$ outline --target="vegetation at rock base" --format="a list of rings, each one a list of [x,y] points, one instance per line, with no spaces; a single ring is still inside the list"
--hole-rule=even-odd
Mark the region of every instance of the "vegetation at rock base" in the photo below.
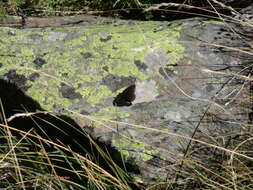
[[[0,107],[0,135],[1,146],[0,151],[0,188],[11,189],[134,189],[138,188],[143,189],[243,189],[247,190],[253,189],[253,160],[252,147],[253,143],[252,134],[252,116],[251,114],[248,121],[243,121],[239,124],[242,126],[241,132],[233,135],[227,144],[223,144],[223,139],[218,139],[209,138],[214,140],[214,144],[206,143],[204,139],[199,139],[193,135],[191,143],[195,145],[196,149],[192,152],[186,151],[182,159],[178,161],[178,168],[175,168],[175,175],[172,180],[161,182],[150,182],[150,184],[143,184],[138,180],[130,178],[128,174],[124,169],[125,165],[118,166],[107,149],[101,148],[99,144],[82,131],[79,131],[83,137],[88,138],[94,153],[85,150],[81,153],[74,150],[67,144],[60,142],[54,141],[50,138],[43,137],[31,128],[28,130],[23,130],[12,127],[11,123],[17,119],[21,120],[25,118],[29,118],[29,124],[41,129],[45,125],[50,126],[56,129],[65,124],[71,127],[71,123],[67,123],[59,117],[47,112],[40,112],[26,113],[24,108],[24,114],[6,115],[5,102],[1,102]],[[3,0],[0,4],[0,17],[4,17],[6,14],[19,15],[22,11],[27,15],[61,15],[76,14],[80,11],[88,12],[98,10],[127,9],[132,8],[141,9],[143,5],[148,7],[155,3],[160,3],[162,2],[131,0],[133,1],[121,0],[107,2],[95,0],[91,1],[65,0]],[[233,9],[233,13],[238,15],[236,20],[218,13],[217,17],[220,17],[220,22],[226,20],[237,23],[238,27],[245,26],[253,28],[252,21],[242,19],[237,11]],[[239,75],[242,81],[242,89],[252,89],[252,72],[245,76],[242,71]],[[213,122],[220,122],[219,115],[207,109],[200,121],[201,122],[206,118]],[[240,102],[251,108],[252,106],[252,92],[249,91]],[[244,53],[250,57],[253,57],[253,48],[252,45],[247,48],[243,49]],[[204,161],[191,159],[191,155],[199,154],[206,156]],[[239,33],[243,39],[252,43],[253,37],[249,36],[246,37]],[[248,68],[252,68],[253,62],[249,60],[242,70]],[[241,47],[232,47],[238,52],[242,51]],[[45,120],[44,115],[50,115],[50,121]],[[230,10],[232,8],[224,5],[224,9]],[[191,3],[195,1],[182,1]],[[101,166],[101,161],[106,167]],[[216,10],[212,10],[214,15]],[[54,123],[55,119],[59,122]],[[80,147],[85,149],[88,147]],[[160,11],[166,11],[166,9]]]
[[[228,5],[222,6],[221,2],[215,0],[210,2],[207,0],[202,1],[196,0],[177,0],[168,2],[160,0],[110,0],[106,1],[98,0],[4,0],[0,2],[0,11],[9,15],[41,16],[47,16],[87,14],[112,16],[130,18],[150,20],[148,19],[171,19],[177,19],[181,17],[185,18],[186,17],[198,15],[199,16],[209,16],[218,17],[217,12],[225,13],[229,12],[229,6],[240,8],[245,7],[248,2],[247,0],[235,1],[230,1]]]
[[[0,188],[5,189],[120,189],[139,189],[140,186],[130,177],[125,170],[126,166],[118,163],[114,162],[115,152],[112,154],[112,147],[108,147],[104,146],[100,143],[96,142],[87,134],[72,124],[64,118],[52,115],[48,112],[19,113],[7,118],[5,116],[5,111],[1,103],[1,118],[0,131],[1,135],[0,178]],[[47,133],[48,128],[50,128],[51,133]],[[118,153],[118,160],[122,159]],[[78,142],[83,143],[81,146]]]

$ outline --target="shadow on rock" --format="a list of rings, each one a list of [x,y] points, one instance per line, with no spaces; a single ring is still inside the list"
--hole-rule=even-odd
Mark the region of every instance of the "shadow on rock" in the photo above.
[[[31,134],[35,134],[52,142],[68,148],[72,150],[71,152],[58,148],[52,144],[47,142],[42,143],[43,146],[50,157],[52,164],[56,165],[55,169],[58,176],[66,177],[71,181],[87,186],[87,178],[78,176],[72,172],[59,168],[66,168],[73,171],[83,171],[81,166],[72,154],[74,152],[78,153],[93,161],[108,172],[115,176],[114,169],[112,169],[111,165],[106,158],[99,153],[99,148],[112,158],[113,161],[124,170],[130,172],[139,173],[135,166],[123,163],[120,153],[116,150],[109,146],[90,138],[72,119],[64,115],[56,116],[49,114],[39,113],[29,117],[16,117],[7,124],[16,129],[26,132],[32,129]],[[1,79],[0,80],[0,97],[3,105],[5,118],[8,118],[18,113],[31,112],[39,112],[43,110],[38,103],[24,93],[14,84]],[[41,151],[41,144],[40,146],[41,140],[28,136],[27,144],[30,153],[33,152],[35,153]],[[20,153],[20,158],[27,158],[25,152],[25,151],[17,149]],[[22,136],[19,131],[11,131],[17,138],[21,138]],[[32,165],[31,161],[23,161],[22,164],[31,166]],[[61,156],[63,155],[68,155],[65,157]],[[50,171],[53,168],[49,167]]]

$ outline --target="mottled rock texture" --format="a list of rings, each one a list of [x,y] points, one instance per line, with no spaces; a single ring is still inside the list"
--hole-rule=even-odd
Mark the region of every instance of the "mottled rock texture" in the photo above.
[[[45,110],[67,115],[74,119],[76,123],[102,142],[108,143],[120,151],[126,162],[134,162],[139,167],[141,178],[145,180],[163,180],[173,177],[175,167],[180,163],[191,137],[209,142],[222,139],[226,142],[236,131],[240,130],[241,122],[246,122],[247,116],[247,110],[238,99],[247,93],[244,88],[239,88],[246,82],[232,74],[241,70],[243,59],[219,48],[220,40],[219,36],[224,33],[224,23],[197,18],[171,22],[139,21],[127,21],[104,18],[92,18],[71,26],[61,27],[32,28],[20,29],[5,27],[0,28],[0,71],[1,79],[15,83],[24,93],[38,103]],[[135,92],[136,97],[131,106],[113,106],[113,99],[126,88],[133,84],[137,85]],[[222,41],[228,39],[232,37],[224,35]],[[194,151],[194,146],[190,146],[190,151]],[[25,106],[28,111],[34,111]],[[195,159],[201,159],[199,155]]]

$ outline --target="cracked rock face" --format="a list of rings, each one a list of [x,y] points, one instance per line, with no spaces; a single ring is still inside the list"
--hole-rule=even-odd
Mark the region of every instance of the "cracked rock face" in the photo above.
[[[163,180],[167,178],[173,178],[173,164],[177,164],[182,157],[194,130],[198,127],[196,137],[201,138],[208,136],[224,136],[239,130],[238,123],[247,119],[245,108],[236,100],[246,91],[238,90],[244,81],[234,77],[232,73],[241,71],[242,61],[240,57],[235,58],[230,54],[224,53],[221,49],[210,47],[210,43],[221,43],[222,39],[218,38],[221,30],[224,26],[220,22],[201,19],[191,19],[169,23],[163,22],[163,29],[155,30],[161,23],[152,21],[148,22],[127,21],[106,19],[100,20],[93,19],[89,22],[85,22],[71,27],[26,29],[2,28],[0,32],[1,41],[0,48],[4,56],[0,56],[0,77],[15,83],[29,96],[39,103],[42,108],[49,111],[59,111],[62,107],[66,111],[62,113],[73,117],[78,124],[89,132],[93,137],[110,144],[121,152],[124,159],[128,162],[135,162],[141,172],[141,179],[146,180]],[[135,85],[135,99],[131,99],[129,106],[114,106],[112,101],[130,85]],[[95,120],[88,120],[87,115],[92,116]]]

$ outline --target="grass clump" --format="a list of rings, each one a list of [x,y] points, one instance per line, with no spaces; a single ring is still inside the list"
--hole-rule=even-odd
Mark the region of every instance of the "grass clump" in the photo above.
[[[86,189],[131,189],[132,186],[138,189],[138,185],[129,176],[120,164],[116,163],[111,150],[98,144],[84,132],[80,131],[83,142],[78,140],[76,135],[69,137],[77,141],[76,144],[68,139],[59,137],[55,139],[52,133],[57,133],[57,135],[63,135],[66,131],[60,134],[58,130],[63,130],[67,127],[71,127],[72,124],[67,123],[57,116],[53,116],[53,119],[49,117],[45,117],[38,113],[30,114],[25,113],[19,118],[20,115],[14,118],[6,118],[2,109],[1,114],[2,124],[0,124],[1,139],[0,168],[1,166],[0,174],[1,178],[0,187],[8,189]],[[51,124],[54,130],[44,135],[38,130],[40,129],[44,132]],[[29,125],[29,130],[21,130],[19,125],[25,125]],[[27,118],[23,117],[30,117],[31,121],[27,122]],[[20,119],[17,123],[13,123],[16,119]],[[53,122],[57,121],[58,126]],[[75,130],[73,127],[71,130]]]

